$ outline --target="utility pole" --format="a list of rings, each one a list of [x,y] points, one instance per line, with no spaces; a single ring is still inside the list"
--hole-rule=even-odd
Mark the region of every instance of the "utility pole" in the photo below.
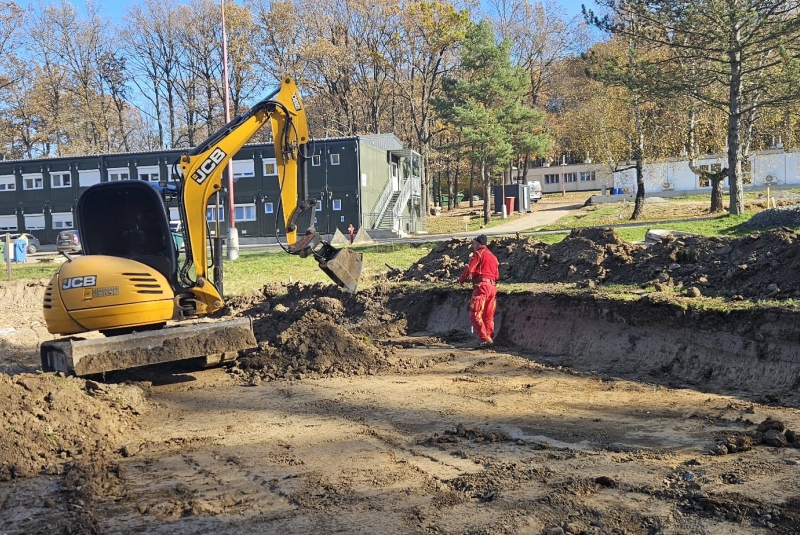
[[[233,159],[231,159],[227,167],[228,183],[228,194],[229,212],[228,216],[229,224],[228,231],[227,252],[228,260],[234,261],[238,259],[239,253],[239,247],[238,232],[235,225],[235,205],[233,170]],[[230,122],[229,85],[228,70],[227,39],[225,19],[225,0],[221,0],[222,28],[223,73],[225,123]]]
[[[562,165],[561,163],[562,169],[562,196],[565,196],[566,192],[565,193],[566,173],[565,174],[566,166],[566,159],[565,155],[562,155]]]

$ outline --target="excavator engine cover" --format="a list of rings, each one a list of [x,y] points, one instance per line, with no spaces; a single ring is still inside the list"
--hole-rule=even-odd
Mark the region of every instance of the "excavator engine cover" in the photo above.
[[[362,253],[357,253],[349,249],[338,249],[324,241],[320,251],[317,251],[317,258],[319,266],[335,283],[350,293],[355,293],[362,269],[363,259]]]

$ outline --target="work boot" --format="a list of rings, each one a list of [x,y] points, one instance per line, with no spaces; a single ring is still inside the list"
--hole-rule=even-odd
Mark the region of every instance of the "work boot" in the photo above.
[[[492,339],[489,339],[482,341],[478,344],[477,348],[487,348],[493,346],[493,341]]]

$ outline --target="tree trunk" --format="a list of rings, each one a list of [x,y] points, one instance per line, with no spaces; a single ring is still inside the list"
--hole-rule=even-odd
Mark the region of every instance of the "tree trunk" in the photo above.
[[[480,166],[480,171],[483,188],[483,194],[484,204],[483,208],[484,224],[488,224],[491,220],[490,200],[490,187],[489,176],[485,161],[481,161]]]
[[[424,214],[430,214],[430,198],[429,193],[430,183],[427,171],[427,166],[429,158],[428,155],[428,149],[427,145],[420,145],[420,163],[419,170],[420,174],[421,190],[420,194],[421,210]]]
[[[712,186],[710,212],[712,213],[716,213],[724,211],[723,196],[723,184],[727,174],[727,170],[723,170],[709,177]]]
[[[729,61],[731,77],[729,93],[728,137],[728,171],[730,191],[730,199],[729,214],[734,215],[744,214],[743,189],[741,170],[741,143],[739,126],[741,115],[741,72],[742,68],[741,53],[736,50],[729,52]]]
[[[475,166],[474,162],[470,163],[469,187],[469,207],[474,209],[474,180]]]
[[[448,209],[451,210],[456,207],[456,196],[457,188],[455,187],[453,178],[451,172],[450,160],[448,158],[446,166],[446,172],[448,187]]]
[[[642,214],[644,206],[645,194],[645,188],[643,170],[644,135],[638,111],[638,107],[635,106],[637,138],[637,142],[635,148],[635,166],[636,172],[637,188],[634,209],[630,219],[635,220],[639,218]]]
[[[454,189],[455,194],[456,198],[455,207],[461,206],[458,200],[458,194],[459,190],[458,183],[459,185],[460,165],[455,165],[455,171],[453,179]],[[448,161],[448,171],[450,166]]]

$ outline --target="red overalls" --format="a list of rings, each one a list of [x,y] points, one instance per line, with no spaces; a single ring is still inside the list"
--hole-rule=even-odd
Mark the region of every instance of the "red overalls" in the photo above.
[[[473,285],[473,292],[470,304],[470,320],[479,338],[483,342],[492,341],[494,336],[494,316],[496,308],[496,282],[499,276],[498,261],[486,246],[481,245],[473,254],[470,262],[461,275],[459,283],[463,285],[466,280],[471,277]]]

